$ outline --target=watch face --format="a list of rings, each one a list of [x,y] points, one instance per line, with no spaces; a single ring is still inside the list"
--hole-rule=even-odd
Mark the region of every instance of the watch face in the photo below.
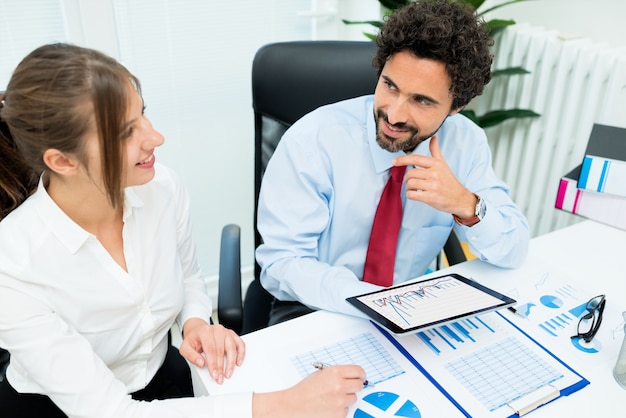
[[[483,197],[478,197],[478,201],[476,207],[475,214],[478,218],[482,220],[486,212],[486,206],[485,201],[481,198]]]

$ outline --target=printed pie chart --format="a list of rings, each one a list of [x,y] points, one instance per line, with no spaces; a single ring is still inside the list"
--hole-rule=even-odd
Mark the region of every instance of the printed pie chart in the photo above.
[[[586,353],[596,353],[600,351],[602,347],[600,343],[597,338],[592,340],[590,343],[586,343],[582,338],[578,337],[573,337],[575,338],[571,338],[571,343],[579,350]]]
[[[362,409],[357,408],[354,414],[354,418],[374,418],[379,417],[381,412],[387,412],[392,414],[384,414],[387,416],[410,418],[421,418],[421,413],[415,404],[409,400],[397,402],[400,398],[397,394],[389,392],[377,392],[366,395],[362,400],[373,407],[374,413],[375,415]]]
[[[555,296],[549,295],[545,295],[540,298],[541,303],[548,308],[557,309],[563,306],[563,301],[559,298]]]

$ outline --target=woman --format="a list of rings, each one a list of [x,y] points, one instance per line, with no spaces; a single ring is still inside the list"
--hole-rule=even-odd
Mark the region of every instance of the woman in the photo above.
[[[211,305],[200,274],[191,237],[188,197],[178,178],[165,167],[155,164],[154,150],[164,141],[145,116],[139,81],[120,63],[96,51],[60,43],[37,48],[18,65],[0,102],[0,250],[0,345],[12,354],[5,381],[0,383],[1,416],[94,417],[343,416],[363,385],[364,373],[359,366],[338,366],[316,372],[292,388],[272,393],[193,398],[187,360],[206,369],[219,384],[244,362],[245,343],[232,331],[210,323]],[[168,342],[168,331],[176,320],[184,333],[179,353]]]

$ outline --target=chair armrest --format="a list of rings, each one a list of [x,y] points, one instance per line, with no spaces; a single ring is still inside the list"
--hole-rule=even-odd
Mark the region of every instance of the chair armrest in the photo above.
[[[457,235],[453,228],[443,248],[445,254],[448,261],[449,267],[454,265],[462,262],[467,261],[467,259]]]
[[[9,352],[1,348],[0,349],[0,382],[2,382],[5,376],[6,370],[9,364],[10,357]]]
[[[218,288],[218,320],[220,324],[240,334],[243,320],[242,294],[241,283],[240,246],[240,226],[233,224],[228,224],[222,230],[220,252],[219,279]]]

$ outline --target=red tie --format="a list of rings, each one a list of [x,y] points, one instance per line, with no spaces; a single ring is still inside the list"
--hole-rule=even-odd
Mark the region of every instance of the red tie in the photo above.
[[[402,181],[406,168],[405,166],[391,167],[391,175],[382,193],[374,219],[363,274],[363,281],[387,287],[393,285],[393,277],[397,243],[402,219],[402,201],[401,197]]]

